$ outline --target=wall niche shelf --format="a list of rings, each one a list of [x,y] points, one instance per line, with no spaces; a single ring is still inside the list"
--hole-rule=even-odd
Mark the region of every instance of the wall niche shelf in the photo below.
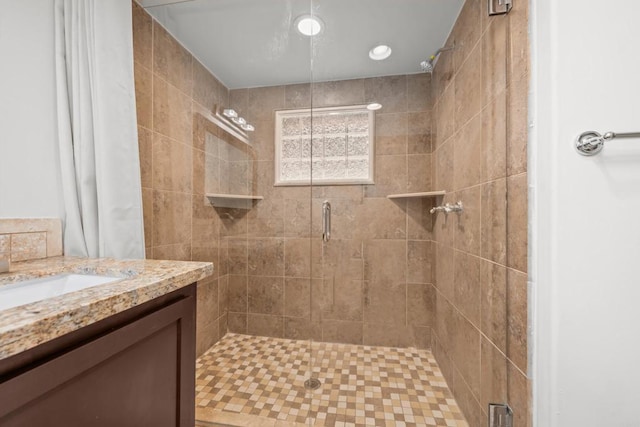
[[[246,209],[250,209],[253,207],[253,203],[265,199],[261,196],[232,194],[219,194],[207,193],[206,196],[210,202],[215,207],[231,208]]]
[[[435,198],[444,196],[447,193],[443,190],[438,191],[422,192],[411,193],[393,194],[387,196],[388,199],[417,198]]]

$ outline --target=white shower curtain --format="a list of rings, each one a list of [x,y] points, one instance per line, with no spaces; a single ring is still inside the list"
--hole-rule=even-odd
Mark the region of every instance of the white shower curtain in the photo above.
[[[55,0],[56,18],[56,64],[58,131],[65,210],[64,249],[65,255],[125,258],[144,258],[144,242],[141,187],[135,105],[131,12],[131,0]]]

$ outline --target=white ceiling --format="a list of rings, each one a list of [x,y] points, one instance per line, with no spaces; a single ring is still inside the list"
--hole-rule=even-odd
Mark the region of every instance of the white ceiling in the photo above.
[[[419,63],[441,47],[447,38],[463,4],[463,0],[193,0],[158,6],[151,6],[163,0],[142,0],[148,11],[230,89],[310,82],[337,80],[420,72]],[[298,33],[293,24],[299,15],[312,13],[324,20],[325,28],[320,35],[310,38]],[[384,61],[374,61],[368,58],[369,49],[379,44],[388,44],[392,49],[392,55]]]

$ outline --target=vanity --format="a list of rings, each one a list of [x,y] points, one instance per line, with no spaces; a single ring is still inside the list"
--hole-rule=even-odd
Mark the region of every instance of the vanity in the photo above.
[[[0,299],[3,288],[17,282],[36,287],[29,293],[44,292],[42,299],[10,308],[0,308],[0,427],[24,426],[161,427],[190,427],[194,426],[196,282],[212,274],[213,266],[209,263],[143,260],[120,261],[109,259],[85,259],[59,256],[13,264],[10,273],[0,274]],[[71,292],[47,297],[52,279],[65,280],[73,274]]]

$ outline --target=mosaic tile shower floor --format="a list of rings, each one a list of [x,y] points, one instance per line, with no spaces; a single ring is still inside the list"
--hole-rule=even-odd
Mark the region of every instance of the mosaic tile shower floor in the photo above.
[[[449,389],[430,351],[313,342],[311,353],[308,342],[228,333],[196,362],[196,426],[315,426],[468,426]],[[322,386],[316,391],[306,391],[303,385],[307,375],[311,354],[313,354],[313,375],[322,381]]]

